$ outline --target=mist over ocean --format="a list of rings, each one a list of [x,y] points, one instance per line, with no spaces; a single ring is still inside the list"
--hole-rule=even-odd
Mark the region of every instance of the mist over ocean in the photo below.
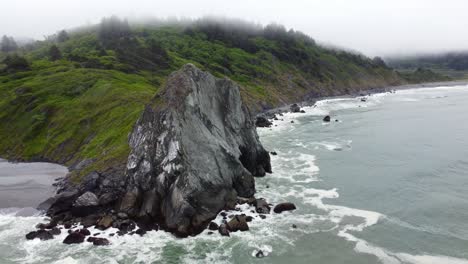
[[[115,236],[109,238],[112,244],[107,247],[94,247],[90,242],[71,246],[62,244],[66,231],[53,240],[44,241],[34,240],[28,241],[23,236],[45,217],[31,211],[25,217],[25,208],[35,207],[53,179],[66,173],[66,168],[53,166],[39,170],[36,164],[12,164],[1,162],[0,208],[0,263],[252,263],[409,263],[434,264],[468,263],[468,126],[466,115],[468,111],[468,86],[403,90],[393,94],[375,94],[362,103],[360,98],[343,98],[320,101],[313,107],[305,107],[306,114],[286,114],[271,128],[258,128],[260,138],[266,149],[277,152],[272,158],[273,174],[256,179],[258,198],[263,197],[273,203],[292,201],[299,208],[291,213],[273,214],[262,220],[245,205],[238,208],[246,214],[255,217],[249,225],[251,231],[231,233],[231,239],[208,233],[208,229],[195,238],[176,239],[169,233],[152,231],[143,236]],[[114,234],[116,229],[101,231],[92,229],[91,233]],[[325,124],[321,118],[329,113],[333,121]],[[260,259],[253,257],[260,249],[266,256]],[[23,175],[13,181],[12,176]]]

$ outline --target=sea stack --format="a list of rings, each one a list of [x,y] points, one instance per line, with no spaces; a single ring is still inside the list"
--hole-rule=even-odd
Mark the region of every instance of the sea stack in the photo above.
[[[219,79],[206,72],[200,70],[191,64],[187,64],[180,70],[170,75],[164,88],[145,109],[135,126],[129,140],[131,151],[128,159],[126,175],[127,187],[119,209],[133,218],[149,218],[180,236],[185,236],[200,233],[221,209],[234,208],[237,197],[252,197],[255,192],[254,176],[264,176],[266,172],[271,172],[270,156],[260,143],[252,117],[248,109],[242,103],[239,86],[229,79]]]

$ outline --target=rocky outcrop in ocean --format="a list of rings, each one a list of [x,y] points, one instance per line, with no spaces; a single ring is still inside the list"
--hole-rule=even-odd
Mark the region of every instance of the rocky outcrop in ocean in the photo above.
[[[119,209],[135,218],[148,217],[156,219],[168,229],[182,236],[200,232],[221,209],[234,208],[237,196],[252,197],[255,192],[254,176],[264,176],[266,172],[271,172],[270,158],[268,152],[261,146],[250,111],[242,104],[239,88],[233,81],[226,79],[219,79],[189,64],[170,76],[163,92],[153,100],[153,104],[147,106],[134,128],[129,140],[131,151],[127,165],[127,189]]]
[[[65,180],[60,187],[60,193],[42,204],[41,208],[47,211],[54,224],[63,224],[66,228],[79,222],[83,227],[94,226],[100,229],[115,227],[123,233],[131,232],[138,225],[141,235],[147,230],[162,228],[181,236],[195,235],[205,229],[221,210],[234,209],[239,197],[253,198],[255,191],[255,183],[254,176],[264,176],[267,172],[271,174],[270,156],[260,143],[255,126],[254,119],[249,110],[242,102],[238,85],[228,79],[219,79],[189,64],[178,71],[170,75],[165,86],[146,108],[137,122],[129,138],[130,153],[125,170],[109,169],[110,173],[100,174],[93,172],[84,178],[78,187]],[[246,229],[245,218],[239,218],[236,226],[242,230]]]

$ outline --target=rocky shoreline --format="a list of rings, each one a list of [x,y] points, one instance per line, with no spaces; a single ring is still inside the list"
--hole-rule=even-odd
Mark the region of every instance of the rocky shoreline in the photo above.
[[[172,74],[163,92],[154,98],[152,104],[148,105],[135,126],[129,140],[131,151],[126,168],[114,168],[104,173],[92,172],[85,177],[80,185],[76,186],[65,178],[57,182],[58,194],[41,204],[39,209],[45,210],[50,218],[50,223],[36,225],[37,230],[27,234],[26,238],[48,240],[65,230],[69,233],[63,243],[70,244],[88,242],[97,245],[109,245],[109,240],[96,234],[91,235],[88,228],[94,227],[100,230],[116,229],[111,235],[143,235],[147,232],[162,230],[170,232],[179,237],[194,236],[206,229],[212,233],[216,231],[222,236],[229,236],[230,232],[247,231],[249,222],[266,218],[272,212],[279,213],[296,209],[295,204],[283,203],[273,206],[263,199],[255,199],[255,177],[262,177],[271,171],[269,154],[276,156],[276,152],[268,153],[260,144],[254,127],[268,127],[285,112],[304,113],[303,106],[313,106],[321,98],[268,110],[253,117],[248,109],[242,105],[238,86],[230,80],[215,78],[191,65],[187,65],[181,70]],[[400,86],[368,90],[351,96],[365,97],[373,93],[390,92],[397,89],[409,89],[415,86]],[[243,205],[248,205],[249,209],[255,216],[244,214],[238,207]],[[71,167],[77,170],[86,167],[86,160]],[[217,223],[212,220],[218,216],[222,216],[222,222]],[[323,122],[330,122],[330,116],[325,116]],[[208,175],[219,175],[215,179]]]

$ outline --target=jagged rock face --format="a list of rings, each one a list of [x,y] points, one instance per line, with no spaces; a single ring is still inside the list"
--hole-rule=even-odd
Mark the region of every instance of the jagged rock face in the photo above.
[[[134,128],[129,140],[131,151],[127,165],[127,190],[119,208],[133,217],[151,217],[162,224],[169,230],[183,236],[198,233],[221,209],[234,207],[237,196],[250,197],[255,193],[254,176],[264,176],[266,172],[271,172],[270,158],[268,153],[260,144],[250,112],[242,103],[239,88],[235,83],[227,79],[218,79],[189,64],[170,76],[162,93],[155,97],[152,104],[147,106]]]

